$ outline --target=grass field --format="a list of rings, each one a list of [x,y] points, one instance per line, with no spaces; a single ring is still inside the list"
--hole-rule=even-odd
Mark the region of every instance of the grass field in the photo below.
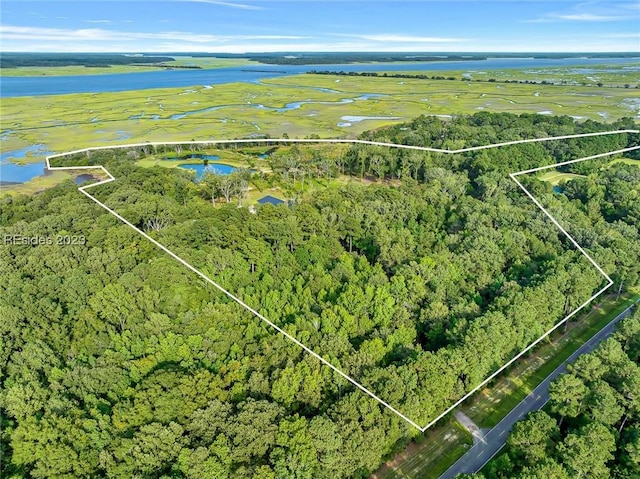
[[[627,158],[618,158],[614,160],[612,160],[610,164],[621,163],[623,163],[640,167],[640,160]]]
[[[611,121],[620,117],[637,115],[640,101],[631,94],[636,90],[588,86],[526,85],[467,81],[429,80],[313,75],[298,75],[264,80],[259,84],[239,83],[202,87],[142,90],[123,92],[8,98],[3,99],[1,149],[4,153],[42,143],[50,151],[59,152],[88,147],[131,142],[202,139],[222,139],[259,135],[303,137],[315,134],[322,138],[355,137],[363,131],[408,120],[422,114],[443,115],[467,114],[482,111],[535,112],[545,114],[569,114],[575,117]],[[486,72],[487,76],[500,73],[505,77],[553,79],[548,75],[573,75],[584,80],[593,74],[571,72],[566,68],[531,72],[523,69]],[[244,60],[178,57],[175,63],[185,65],[196,63],[205,68],[236,66]],[[627,66],[607,67],[610,71],[601,74],[600,80],[626,82],[633,73]],[[345,116],[383,117],[388,119],[345,121]],[[569,175],[549,174],[549,180],[554,184],[568,179]],[[21,162],[42,161],[42,157],[27,155]],[[459,72],[431,72],[440,75],[463,75]],[[33,181],[48,184],[52,179]],[[363,98],[367,93],[380,96]],[[317,103],[291,104],[300,101]],[[31,191],[31,184],[24,189]]]
[[[265,80],[261,84],[239,83],[202,87],[142,90],[123,92],[8,98],[3,99],[3,151],[10,151],[41,142],[56,153],[77,148],[125,142],[245,137],[253,134],[277,136],[286,132],[292,137],[303,137],[314,133],[322,137],[353,137],[363,131],[384,125],[408,120],[422,114],[444,115],[473,113],[481,110],[497,111],[569,114],[578,118],[590,118],[608,121],[625,116],[635,116],[637,107],[626,89],[613,88],[546,86],[476,82],[299,75]],[[352,121],[350,126],[338,126],[344,116],[394,117],[398,119]],[[323,102],[302,105],[298,108],[284,109],[285,105],[299,101]],[[384,95],[367,99],[356,99],[364,94]]]
[[[538,179],[548,182],[554,186],[558,185],[572,179],[582,177],[583,175],[562,172],[554,169],[539,174]],[[605,167],[618,163],[622,163],[630,165],[634,165],[640,167],[640,160],[625,158],[616,158],[609,162]]]
[[[640,292],[635,291],[622,296],[616,303],[614,295],[608,296],[604,301],[577,322],[570,325],[567,332],[559,331],[533,353],[519,361],[516,366],[511,369],[473,398],[461,406],[461,410],[471,418],[482,428],[490,428],[494,426],[560,364],[592,336],[617,315],[640,298]],[[454,445],[443,448],[439,447],[446,434],[457,435],[460,427],[456,421],[450,420],[446,424],[426,433],[422,442],[413,444],[386,464],[376,473],[372,475],[372,479],[435,479],[459,458],[467,449],[462,438]]]
[[[198,66],[203,69],[209,69],[235,67],[240,66],[260,65],[260,63],[242,59],[204,58],[183,56],[185,57],[174,57],[176,61],[170,62],[164,62],[162,67],[155,66],[133,65],[116,65],[108,67],[95,67],[73,66],[51,67],[29,67],[7,68],[0,70],[2,76],[13,77],[40,76],[62,76],[107,74],[147,72],[184,66]]]
[[[542,180],[550,183],[555,186],[559,184],[574,178],[582,177],[582,175],[561,172],[556,170],[549,170],[537,177]]]

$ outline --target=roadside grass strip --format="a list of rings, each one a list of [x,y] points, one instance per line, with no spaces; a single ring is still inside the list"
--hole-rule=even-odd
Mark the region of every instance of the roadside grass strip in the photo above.
[[[607,274],[524,186],[517,178],[522,175],[555,168],[565,165],[628,152],[640,149],[640,146],[632,147],[513,173],[509,176],[550,220],[571,243],[594,267],[608,283],[577,308],[497,370],[426,425],[422,426],[414,421],[328,361],[212,279],[206,275],[90,194],[87,190],[117,180],[104,166],[51,166],[51,160],[74,154],[100,150],[124,149],[134,147],[170,145],[206,145],[256,143],[280,143],[351,144],[362,144],[448,154],[457,154],[518,144],[628,133],[640,133],[637,129],[613,131],[520,140],[452,150],[361,140],[337,139],[247,139],[171,142],[152,142],[112,145],[88,148],[47,156],[46,165],[48,170],[101,170],[108,178],[79,188],[80,192],[187,268],[220,291],[255,316],[260,319],[363,392],[423,433],[528,352],[554,331],[582,310],[611,286],[613,282]]]

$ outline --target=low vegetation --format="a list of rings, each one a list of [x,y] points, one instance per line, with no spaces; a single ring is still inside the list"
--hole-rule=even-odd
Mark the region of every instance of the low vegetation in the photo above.
[[[141,90],[128,92],[3,98],[3,151],[15,150],[34,144],[45,143],[49,150],[60,152],[87,147],[130,142],[222,139],[257,136],[278,137],[286,133],[292,138],[316,135],[323,138],[354,137],[367,130],[407,121],[422,114],[450,116],[476,113],[483,110],[517,113],[536,113],[561,115],[567,112],[581,120],[591,119],[613,124],[620,119],[637,115],[637,105],[627,89],[568,85],[548,86],[531,84],[475,82],[313,75],[299,75],[265,80],[258,84],[239,83],[201,87]],[[379,118],[348,121],[341,117],[370,117]],[[310,101],[296,108],[286,106],[299,101]],[[564,121],[573,122],[576,118],[567,117]],[[380,95],[364,98],[363,94]]]

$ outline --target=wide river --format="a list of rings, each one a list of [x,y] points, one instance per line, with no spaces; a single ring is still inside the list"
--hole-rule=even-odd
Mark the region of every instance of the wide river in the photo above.
[[[239,82],[254,82],[260,79],[304,73],[311,70],[321,70],[355,72],[378,71],[445,71],[449,70],[478,71],[511,68],[535,68],[621,64],[638,62],[639,58],[601,58],[535,59],[531,58],[513,59],[501,59],[491,58],[486,60],[380,64],[337,64],[315,65],[251,65],[239,67],[204,70],[163,70],[146,72],[100,75],[15,77],[1,77],[0,82],[0,97],[11,97],[125,91],[158,88],[183,87],[198,85],[209,85]]]

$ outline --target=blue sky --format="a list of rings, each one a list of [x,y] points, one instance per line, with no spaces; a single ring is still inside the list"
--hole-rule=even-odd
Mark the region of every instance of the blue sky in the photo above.
[[[573,52],[640,51],[640,2],[623,0],[594,1],[482,0],[450,1],[313,1],[225,0],[141,1],[137,0],[83,1],[54,0],[50,1],[1,0],[0,47],[3,51],[32,51],[173,52],[188,51],[236,53],[266,51],[374,51],[469,52],[497,51],[514,52]]]

